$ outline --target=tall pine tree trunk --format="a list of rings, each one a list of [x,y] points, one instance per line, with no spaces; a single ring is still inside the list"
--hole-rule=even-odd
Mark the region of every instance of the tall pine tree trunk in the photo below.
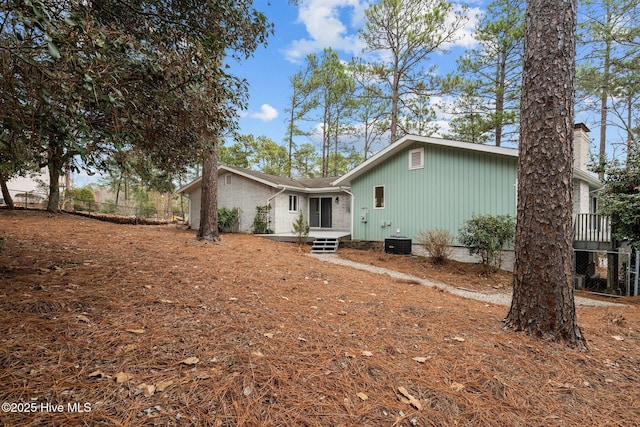
[[[391,112],[390,135],[390,145],[396,142],[398,138],[398,129],[399,103],[399,81],[400,77],[397,71],[394,71],[393,78],[393,83],[391,97]]]
[[[496,96],[496,104],[495,109],[496,113],[495,134],[495,146],[501,146],[504,123],[504,116],[506,75],[506,66],[507,56],[505,52],[500,53],[500,60],[498,63],[496,75],[497,79]]]
[[[200,219],[200,225],[197,236],[198,240],[219,241],[220,239],[218,228],[217,195],[218,167],[218,159],[217,140],[214,140],[211,147],[206,150],[204,154],[204,158],[202,176],[202,187]]]
[[[607,117],[608,113],[607,106],[607,101],[612,90],[610,86],[611,74],[611,58],[612,42],[607,36],[605,39],[604,62],[602,73],[602,86],[600,89],[600,121],[599,162],[598,174],[600,181],[604,180],[605,176],[604,170],[606,162],[606,147],[607,125]],[[611,25],[611,18],[610,5],[605,2],[606,14],[605,22],[609,25]]]
[[[527,7],[521,112],[516,243],[516,257],[512,306],[505,321],[511,328],[537,336],[565,342],[571,346],[587,347],[577,324],[572,281],[572,195],[573,115],[575,62],[576,0],[529,0]]]

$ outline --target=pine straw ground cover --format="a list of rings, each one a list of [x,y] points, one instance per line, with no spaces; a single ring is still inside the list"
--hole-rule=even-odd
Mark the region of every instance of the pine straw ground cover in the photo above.
[[[5,241],[0,257],[0,402],[5,403],[0,422],[6,426],[422,426],[640,426],[640,315],[633,299],[622,300],[627,306],[578,308],[578,318],[591,348],[587,353],[504,330],[501,321],[509,308],[466,299],[409,281],[333,265],[308,256],[294,245],[245,235],[225,235],[220,244],[197,242],[194,233],[171,226],[117,225],[69,215],[0,211],[0,235]],[[468,273],[468,286],[482,286],[482,279]],[[430,270],[423,261],[420,274],[428,277]],[[381,255],[371,251],[370,262],[375,264]],[[444,278],[450,273],[431,269]]]

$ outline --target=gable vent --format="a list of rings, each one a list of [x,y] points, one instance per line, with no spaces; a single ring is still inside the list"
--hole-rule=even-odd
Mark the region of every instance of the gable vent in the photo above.
[[[418,148],[420,149],[409,150],[409,169],[418,169],[424,167],[424,148]]]

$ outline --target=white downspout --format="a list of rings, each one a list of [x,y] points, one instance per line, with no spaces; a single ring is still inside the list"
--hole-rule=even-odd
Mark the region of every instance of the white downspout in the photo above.
[[[341,190],[350,195],[351,212],[350,213],[350,230],[351,239],[353,239],[354,221],[354,216],[355,198],[352,192],[343,187],[340,187]]]
[[[273,195],[267,199],[266,204],[268,206],[270,206],[271,200],[272,200],[279,195],[283,193],[286,189],[287,188],[283,186],[281,190]],[[268,222],[270,225],[271,221],[271,209],[269,209],[268,218]],[[272,232],[275,232],[275,230],[272,230]]]

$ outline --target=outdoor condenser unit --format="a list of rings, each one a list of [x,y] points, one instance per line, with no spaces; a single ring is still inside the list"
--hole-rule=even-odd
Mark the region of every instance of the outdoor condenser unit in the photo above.
[[[412,243],[411,239],[406,237],[400,236],[391,237],[385,238],[384,247],[385,252],[388,253],[404,255],[410,255],[412,252]]]

